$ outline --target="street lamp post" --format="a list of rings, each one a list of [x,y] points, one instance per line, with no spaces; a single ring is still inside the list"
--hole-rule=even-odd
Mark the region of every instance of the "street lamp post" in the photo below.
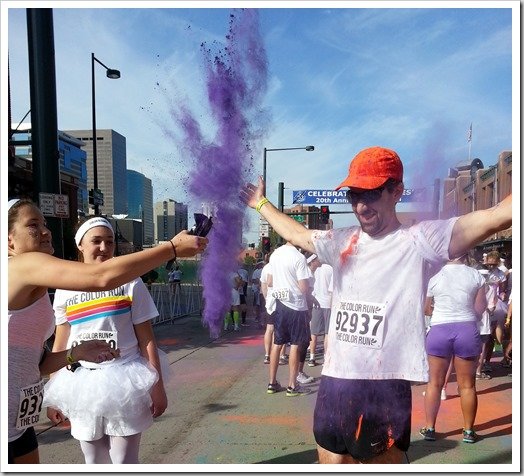
[[[96,122],[95,91],[95,61],[106,69],[106,76],[111,79],[119,79],[121,75],[119,70],[109,68],[106,66],[99,60],[95,56],[93,52],[91,55],[92,77],[92,132],[93,168],[93,187],[94,211],[95,215],[99,215],[99,207],[97,191],[98,187],[97,152]]]
[[[305,147],[285,148],[264,148],[263,163],[263,173],[264,187],[266,183],[267,159],[267,152],[276,151],[297,150],[315,151],[314,150],[314,146],[310,145]]]
[[[305,147],[283,148],[264,148],[263,163],[263,174],[264,188],[265,188],[264,192],[266,195],[266,184],[267,162],[267,152],[276,151],[301,150],[314,151],[315,147],[311,145]],[[281,212],[283,212],[283,194],[284,186],[283,182],[279,182],[279,202],[278,206]],[[280,235],[278,240],[280,245],[282,243],[282,239]]]

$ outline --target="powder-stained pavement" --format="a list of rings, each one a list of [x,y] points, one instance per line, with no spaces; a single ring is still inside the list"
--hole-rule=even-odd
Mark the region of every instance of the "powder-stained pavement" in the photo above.
[[[174,374],[167,386],[169,408],[142,437],[140,459],[143,465],[166,465],[145,467],[143,471],[276,471],[274,466],[258,469],[242,466],[226,468],[223,464],[293,464],[291,471],[320,471],[307,465],[317,463],[316,447],[312,433],[312,418],[319,381],[308,384],[312,394],[288,399],[284,392],[267,396],[268,366],[263,364],[262,334],[251,318],[241,332],[228,332],[213,340],[201,323],[200,317],[188,317],[154,327],[160,348],[167,354]],[[491,380],[478,381],[479,407],[475,427],[481,439],[475,444],[462,443],[462,420],[454,375],[448,387],[448,399],[442,402],[437,422],[437,442],[425,442],[417,431],[424,425],[423,391],[426,385],[413,385],[412,442],[408,454],[411,467],[402,466],[402,471],[472,471],[465,466],[457,468],[453,465],[498,464],[489,471],[517,470],[520,458],[518,445],[513,446],[512,407],[512,377],[498,363],[501,355],[495,355]],[[71,438],[67,427],[52,427],[44,415],[38,427],[42,463],[83,464],[83,458],[77,441]],[[280,366],[278,375],[282,385],[287,381],[288,366]],[[320,376],[321,366],[311,368],[306,366],[305,371],[316,378]],[[438,468],[416,469],[414,465],[439,464]],[[198,468],[171,465],[205,465]]]

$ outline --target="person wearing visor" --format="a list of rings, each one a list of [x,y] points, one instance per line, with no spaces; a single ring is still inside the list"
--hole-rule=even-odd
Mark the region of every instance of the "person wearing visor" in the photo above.
[[[257,185],[247,183],[242,192],[242,198],[248,206],[257,210],[283,239],[318,256],[321,261],[333,266],[333,293],[329,332],[329,345],[323,368],[315,409],[313,430],[321,463],[403,463],[410,443],[412,398],[410,385],[412,381],[423,382],[428,381],[428,362],[425,347],[424,302],[431,266],[434,273],[447,261],[458,257],[492,234],[511,226],[511,195],[494,207],[445,220],[424,221],[410,226],[402,226],[396,214],[396,206],[403,193],[403,165],[397,153],[391,149],[375,146],[360,151],[350,163],[348,176],[336,189],[348,187],[348,198],[360,226],[354,226],[324,231],[307,229],[274,207],[264,195],[264,182],[260,177]]]

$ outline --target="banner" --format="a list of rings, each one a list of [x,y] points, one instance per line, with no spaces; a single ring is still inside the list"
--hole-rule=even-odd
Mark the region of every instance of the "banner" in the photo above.
[[[346,190],[320,190],[303,190],[293,191],[293,204],[316,205],[326,205],[347,204],[349,203],[346,197]],[[400,201],[401,203],[416,202],[428,202],[430,199],[427,187],[419,189],[405,189]]]

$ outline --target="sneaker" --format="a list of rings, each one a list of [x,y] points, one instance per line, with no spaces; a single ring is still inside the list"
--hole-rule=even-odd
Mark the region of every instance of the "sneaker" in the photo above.
[[[270,359],[269,355],[265,355],[264,360],[264,364],[268,364],[270,363]]]
[[[484,365],[482,367],[482,371],[485,372],[492,372],[492,368],[490,364],[488,363],[484,363]]]
[[[309,390],[302,389],[300,386],[296,385],[294,388],[290,387],[287,387],[286,394],[287,397],[303,396],[308,394],[309,392],[310,394]]]
[[[282,390],[282,388],[280,384],[279,384],[277,380],[275,383],[269,383],[267,389],[267,394],[273,394],[278,392]]]
[[[309,367],[313,367],[316,366],[316,361],[313,359],[309,359],[311,360],[308,360],[307,364]]]
[[[426,441],[434,441],[436,440],[435,435],[435,430],[434,428],[430,428],[424,427],[419,430],[419,433],[423,436]]]
[[[480,373],[476,373],[476,379],[479,380],[486,380],[491,379],[491,376],[489,374],[482,372],[479,374]]]
[[[463,430],[463,442],[470,443],[474,443],[477,441],[477,437],[476,433],[472,430]]]
[[[297,382],[301,384],[305,384],[310,383],[314,381],[314,377],[309,376],[303,372],[299,372],[297,376]]]
[[[240,327],[239,326],[235,326],[233,330],[236,331],[240,331]]]
[[[279,358],[279,363],[280,365],[284,365],[287,364],[287,360],[282,357]]]

